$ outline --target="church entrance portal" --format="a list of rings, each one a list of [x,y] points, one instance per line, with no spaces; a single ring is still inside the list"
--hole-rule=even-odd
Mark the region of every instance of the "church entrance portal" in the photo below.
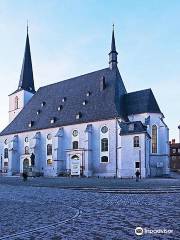
[[[71,158],[71,175],[74,176],[80,176],[80,161],[79,156],[75,155],[74,154]]]
[[[29,159],[25,158],[23,162],[23,172],[29,172],[29,165],[30,167],[29,163]]]

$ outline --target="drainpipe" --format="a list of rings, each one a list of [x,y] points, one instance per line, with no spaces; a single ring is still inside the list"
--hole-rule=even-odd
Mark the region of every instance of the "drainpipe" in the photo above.
[[[116,132],[115,130],[116,136],[116,179],[118,176],[118,159],[117,158],[118,154],[117,143],[118,139],[117,134],[118,133],[117,128],[117,120],[115,117],[116,123],[115,127],[116,125]]]

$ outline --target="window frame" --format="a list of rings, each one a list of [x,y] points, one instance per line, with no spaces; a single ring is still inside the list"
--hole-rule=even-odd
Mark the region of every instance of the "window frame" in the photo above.
[[[140,137],[138,136],[134,136],[133,139],[133,144],[134,148],[139,147],[140,147]]]
[[[73,150],[75,150],[79,148],[79,142],[77,140],[73,140],[75,141],[72,141],[72,146]],[[76,144],[77,144],[77,145],[76,146]]]
[[[158,154],[158,129],[157,125],[152,125],[152,129],[151,140],[151,153],[154,154]],[[156,130],[156,135],[154,138],[153,133],[154,135],[153,131]],[[155,143],[154,141],[155,139]]]
[[[9,157],[9,155],[8,148],[4,148],[4,159],[8,159]]]
[[[52,144],[48,143],[46,147],[46,155],[48,156],[52,156]]]
[[[103,163],[109,163],[109,156],[103,155],[102,157],[101,155],[100,162]],[[102,161],[102,158],[107,158],[107,161]]]
[[[24,151],[25,155],[29,155],[29,146],[25,146]]]
[[[103,137],[105,138],[101,138],[101,153],[108,152],[109,150],[109,141],[107,137]]]
[[[15,110],[19,109],[19,98],[20,97],[16,96],[14,102],[15,106]]]

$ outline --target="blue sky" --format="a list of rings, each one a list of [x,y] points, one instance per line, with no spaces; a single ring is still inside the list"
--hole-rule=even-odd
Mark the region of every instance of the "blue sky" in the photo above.
[[[0,100],[1,104],[0,111],[1,118],[0,123],[0,129],[2,130],[8,122],[8,95],[17,89],[24,51],[26,32],[26,24],[28,18],[29,24],[30,40],[35,82],[36,88],[72,77],[103,68],[108,67],[108,55],[110,48],[112,25],[114,22],[117,49],[119,53],[118,57],[119,67],[123,80],[128,92],[149,88],[152,88],[161,109],[165,116],[165,121],[170,129],[170,139],[175,137],[178,141],[178,132],[177,127],[180,123],[180,48],[180,0],[175,0],[171,1],[167,0],[110,0],[31,0],[27,1],[21,0],[0,0],[0,73],[1,89]]]

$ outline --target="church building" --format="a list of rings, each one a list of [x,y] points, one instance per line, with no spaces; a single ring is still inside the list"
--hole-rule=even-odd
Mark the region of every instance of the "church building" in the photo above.
[[[9,95],[9,124],[0,134],[0,171],[5,175],[18,175],[23,172],[27,172],[29,176],[81,176],[120,177],[124,178],[129,177],[135,177],[136,170],[139,170],[142,178],[157,176],[169,175],[169,131],[167,126],[164,121],[164,116],[159,107],[151,89],[147,89],[133,92],[127,92],[117,65],[117,58],[118,54],[116,50],[115,38],[113,29],[112,36],[111,49],[109,55],[109,66],[106,68],[52,84],[41,87],[36,91],[35,89],[28,31],[27,34],[24,57],[18,87],[14,92]]]

